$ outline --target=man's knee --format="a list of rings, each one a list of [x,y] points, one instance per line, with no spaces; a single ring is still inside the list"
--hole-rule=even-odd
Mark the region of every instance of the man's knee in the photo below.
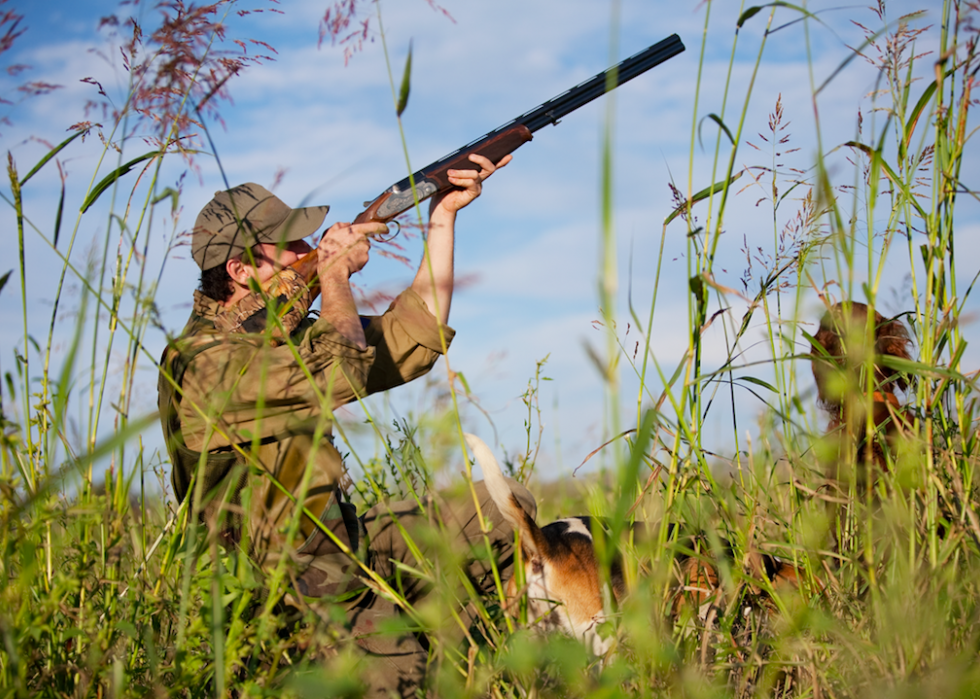
[[[407,631],[393,633],[384,630],[385,622],[398,614],[392,610],[384,609],[359,608],[351,611],[348,616],[351,624],[351,638],[365,655],[361,670],[361,679],[367,686],[366,699],[387,698],[393,694],[398,697],[416,697],[418,689],[424,685],[428,654],[414,634]]]

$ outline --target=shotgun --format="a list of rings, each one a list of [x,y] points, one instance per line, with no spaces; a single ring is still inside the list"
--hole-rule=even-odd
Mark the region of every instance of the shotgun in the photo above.
[[[674,34],[566,91],[394,184],[371,202],[365,204],[367,208],[354,219],[354,223],[375,222],[388,223],[415,205],[416,200],[422,201],[437,193],[454,188],[448,180],[447,170],[477,170],[478,166],[468,159],[471,154],[479,154],[496,163],[533,138],[532,134],[545,126],[557,124],[561,118],[617,87],[684,51],[685,47],[678,36]],[[275,277],[269,284],[278,291],[267,290],[256,296],[254,306],[258,309],[237,319],[235,326],[226,331],[239,331],[259,313],[264,313],[266,295],[271,293],[283,303],[305,286],[312,291],[306,309],[320,291],[316,273],[318,260],[318,250],[314,249],[290,266],[288,277]],[[284,310],[292,309],[292,303],[285,303]]]
[[[533,138],[532,134],[545,126],[556,124],[563,117],[609,91],[683,52],[685,48],[680,38],[674,34],[585,81],[438,160],[391,186],[373,201],[366,204],[367,208],[354,219],[354,223],[375,222],[387,223],[414,206],[416,199],[420,202],[437,193],[454,188],[447,178],[447,170],[478,170],[478,166],[468,159],[471,154],[479,154],[496,163]]]

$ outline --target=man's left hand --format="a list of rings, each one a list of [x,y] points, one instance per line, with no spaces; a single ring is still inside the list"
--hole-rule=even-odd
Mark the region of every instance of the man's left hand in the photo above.
[[[431,212],[440,207],[444,208],[447,212],[454,213],[465,207],[481,195],[482,189],[482,182],[498,169],[507,165],[513,157],[509,154],[495,165],[486,157],[476,154],[470,154],[469,159],[481,168],[477,173],[472,170],[455,170],[451,169],[447,171],[448,179],[456,188],[434,198],[431,207]]]

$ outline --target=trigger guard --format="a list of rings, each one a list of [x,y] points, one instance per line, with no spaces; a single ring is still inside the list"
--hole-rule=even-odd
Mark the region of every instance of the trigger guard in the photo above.
[[[379,242],[386,243],[394,239],[400,231],[401,227],[399,221],[393,220],[386,223],[390,232],[385,235],[380,235],[376,238]],[[394,226],[394,230],[392,232],[392,226]]]

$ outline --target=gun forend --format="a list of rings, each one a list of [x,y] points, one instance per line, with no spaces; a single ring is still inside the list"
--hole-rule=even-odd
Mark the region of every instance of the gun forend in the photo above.
[[[354,219],[354,223],[359,223],[376,221],[386,223],[414,206],[415,200],[412,190],[413,179],[418,201],[422,201],[436,193],[450,189],[454,186],[448,179],[447,170],[479,170],[478,166],[468,158],[473,154],[482,155],[495,164],[525,143],[533,139],[530,130],[522,124],[514,124],[511,128],[488,135],[450,154],[388,188]]]

